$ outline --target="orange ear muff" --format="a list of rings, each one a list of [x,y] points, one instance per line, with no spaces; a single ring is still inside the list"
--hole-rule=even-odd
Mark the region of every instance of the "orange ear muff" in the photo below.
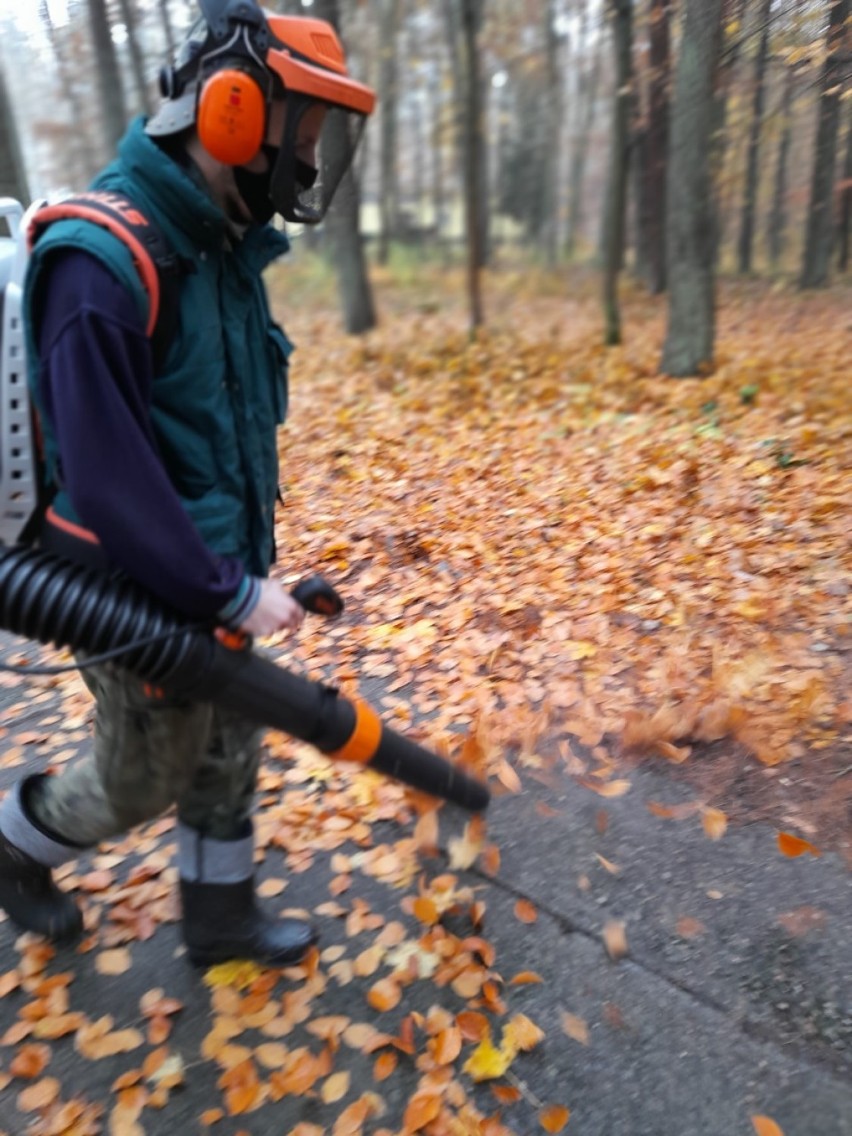
[[[200,141],[209,154],[218,161],[231,166],[245,165],[256,156],[264,140],[266,129],[266,100],[260,85],[250,74],[235,68],[227,68],[217,72],[206,81],[200,93],[196,123]]]

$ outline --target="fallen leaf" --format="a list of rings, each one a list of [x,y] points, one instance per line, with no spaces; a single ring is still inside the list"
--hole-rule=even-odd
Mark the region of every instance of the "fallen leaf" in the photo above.
[[[405,1132],[414,1132],[419,1131],[435,1120],[441,1110],[441,1097],[438,1091],[431,1092],[423,1091],[415,1094],[411,1099],[406,1107],[403,1119],[403,1127]]]
[[[561,1011],[561,1023],[563,1031],[569,1037],[583,1045],[589,1045],[589,1029],[587,1023],[581,1018],[566,1011]]]
[[[61,1088],[60,1083],[56,1078],[46,1077],[28,1086],[17,1095],[16,1106],[20,1112],[32,1112],[44,1109],[56,1100]]]
[[[401,1000],[402,994],[399,984],[393,978],[385,978],[380,980],[371,987],[367,994],[367,1000],[371,1007],[380,1012],[385,1012],[397,1006]]]
[[[511,1064],[512,1055],[502,1049],[497,1049],[489,1038],[485,1038],[465,1062],[463,1069],[475,1082],[479,1082],[491,1079],[497,1079],[503,1076]]]
[[[95,968],[98,973],[105,976],[118,976],[124,974],[131,968],[132,962],[130,951],[126,948],[116,948],[100,952],[95,959]]]
[[[677,933],[681,938],[688,939],[692,939],[700,936],[706,932],[706,926],[699,920],[695,918],[687,916],[683,916],[677,919],[676,929]]]
[[[796,858],[806,853],[808,853],[816,857],[821,856],[821,852],[812,844],[809,841],[788,833],[780,832],[777,837],[779,850],[786,856],[792,858]]]
[[[751,1119],[756,1135],[757,1136],[785,1136],[779,1125],[769,1117],[762,1115],[752,1115]]]
[[[531,971],[524,971],[517,974],[508,982],[512,986],[534,984],[540,984],[544,981],[539,974]]]
[[[503,1029],[503,1047],[512,1052],[520,1051],[525,1052],[530,1051],[544,1039],[545,1034],[533,1021],[523,1014],[516,1014]]]
[[[546,1132],[554,1134],[562,1131],[568,1122],[570,1116],[570,1112],[566,1107],[552,1105],[544,1108],[539,1112],[539,1122]]]
[[[328,1104],[337,1102],[344,1098],[349,1091],[351,1076],[349,1071],[341,1071],[330,1076],[322,1085],[320,1091],[320,1096],[324,1103]]]
[[[702,811],[702,824],[706,835],[710,839],[715,841],[721,839],[724,835],[727,829],[728,822],[726,814],[720,810],[715,808],[704,808]]]
[[[514,913],[516,918],[522,923],[531,924],[536,922],[538,918],[538,912],[535,906],[531,901],[524,899],[519,899],[514,906]]]
[[[9,1071],[13,1076],[25,1079],[34,1079],[40,1075],[51,1059],[51,1050],[49,1046],[40,1044],[25,1044],[16,1054],[9,1066]]]
[[[626,936],[626,924],[622,921],[611,920],[605,926],[603,932],[604,943],[610,958],[616,961],[628,955],[628,948]]]

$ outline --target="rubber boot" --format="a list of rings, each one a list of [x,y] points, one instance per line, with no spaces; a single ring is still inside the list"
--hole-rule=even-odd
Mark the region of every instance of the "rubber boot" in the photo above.
[[[254,892],[252,835],[228,842],[204,837],[181,823],[178,828],[180,887],[183,915],[183,935],[190,961],[194,966],[205,967],[233,959],[247,959],[273,966],[286,966],[300,961],[318,938],[315,929],[306,922],[293,918],[273,918],[258,906]]]
[[[0,807],[0,906],[19,929],[42,935],[56,942],[69,942],[79,937],[83,928],[82,914],[73,898],[57,887],[52,878],[51,868],[78,856],[83,849],[66,844],[38,823],[26,806],[27,796],[41,775],[17,784],[7,795]]]

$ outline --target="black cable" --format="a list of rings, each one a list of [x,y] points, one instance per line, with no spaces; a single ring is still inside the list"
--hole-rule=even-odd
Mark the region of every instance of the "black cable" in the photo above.
[[[208,624],[200,623],[198,624],[188,624],[178,629],[171,629],[134,640],[113,649],[90,656],[81,661],[67,664],[45,665],[23,665],[0,663],[0,671],[10,672],[22,675],[40,675],[45,676],[56,675],[84,669],[110,661],[138,648],[177,637],[188,631],[211,631]]]

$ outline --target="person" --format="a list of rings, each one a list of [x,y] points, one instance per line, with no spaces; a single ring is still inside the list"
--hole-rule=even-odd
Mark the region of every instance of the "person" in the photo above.
[[[130,204],[159,230],[179,266],[174,325],[160,361],[148,326],[149,300],[124,239],[87,217],[58,219],[35,240],[25,291],[26,326],[31,348],[30,387],[40,412],[45,458],[57,491],[41,525],[40,545],[77,561],[131,577],[179,612],[255,636],[298,631],[304,610],[268,571],[274,557],[273,515],[278,491],[277,427],[286,417],[288,339],[272,319],[260,272],[289,247],[285,233],[269,223],[277,212],[287,221],[311,224],[321,220],[374,102],[373,92],[351,78],[333,27],[316,19],[267,14],[251,0],[208,0],[174,67],[162,76],[163,104],[150,119],[132,122],[113,163],[93,182],[94,190]],[[51,869],[175,805],[183,936],[191,961],[202,966],[239,956],[281,966],[302,958],[317,936],[303,920],[273,918],[257,903],[253,882],[252,800],[261,752],[262,730],[237,714],[209,704],[156,696],[116,663],[101,663],[81,672],[96,702],[93,752],[59,775],[34,774],[16,785],[0,803],[0,904],[17,926],[64,942],[82,932],[82,913],[73,897],[56,886]]]

